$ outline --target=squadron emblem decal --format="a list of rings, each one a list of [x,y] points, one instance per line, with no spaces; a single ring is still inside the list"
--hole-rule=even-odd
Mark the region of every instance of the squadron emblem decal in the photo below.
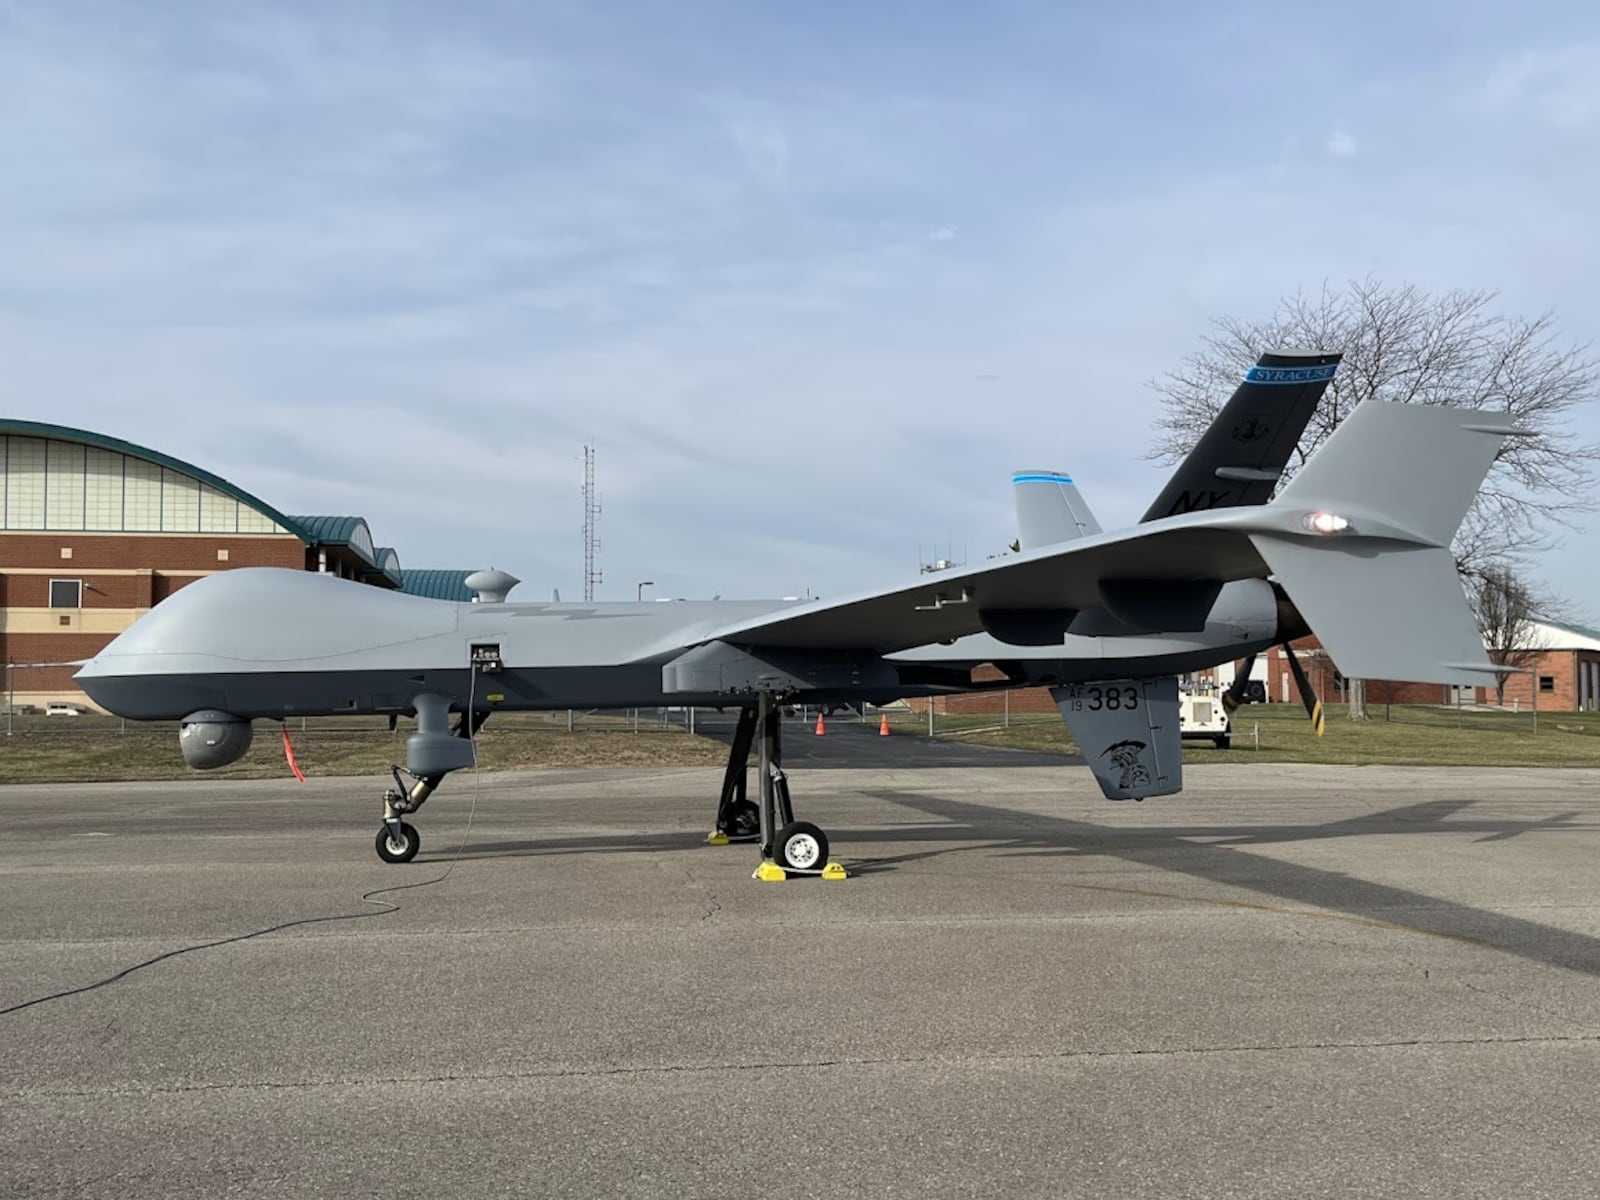
[[[1259,440],[1270,435],[1271,430],[1269,424],[1252,415],[1233,429],[1232,434],[1235,441],[1244,444]]]
[[[1140,756],[1147,747],[1147,743],[1135,740],[1125,740],[1109,746],[1101,756],[1110,760],[1122,773],[1118,783],[1119,788],[1125,790],[1138,786],[1150,784],[1151,778],[1148,770],[1140,760]]]

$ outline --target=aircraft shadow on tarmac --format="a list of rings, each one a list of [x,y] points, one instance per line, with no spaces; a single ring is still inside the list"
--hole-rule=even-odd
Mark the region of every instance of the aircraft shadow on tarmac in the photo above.
[[[1073,855],[1106,856],[1223,886],[1242,889],[1280,902],[1339,912],[1360,921],[1494,949],[1532,961],[1588,975],[1600,975],[1600,939],[1330,870],[1248,854],[1250,847],[1323,839],[1369,835],[1479,834],[1477,842],[1506,840],[1529,832],[1591,829],[1576,822],[1583,814],[1575,811],[1534,820],[1463,817],[1472,801],[1432,801],[1320,824],[1261,826],[1202,825],[1130,829],[905,791],[873,790],[859,793],[937,818],[932,824],[835,831],[834,842],[852,847],[887,842],[948,842],[961,844],[880,858],[839,856],[854,876],[891,871],[906,863],[950,854],[983,853],[1023,857]],[[460,856],[465,859],[603,852],[709,851],[700,832],[664,832],[469,845]]]
[[[986,746],[902,731],[881,738],[876,722],[861,722],[858,717],[842,716],[825,722],[825,735],[818,737],[813,732],[815,719],[787,719],[783,739],[783,766],[795,769],[935,769],[957,767],[1085,766],[1087,760],[1077,755]],[[697,719],[695,732],[731,744],[735,729],[734,719],[724,714],[713,714]]]

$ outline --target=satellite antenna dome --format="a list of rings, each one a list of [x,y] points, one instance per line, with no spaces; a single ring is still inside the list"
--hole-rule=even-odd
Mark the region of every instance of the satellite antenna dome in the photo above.
[[[512,575],[494,568],[478,571],[466,577],[463,584],[474,593],[474,602],[489,603],[502,603],[506,601],[509,591],[521,581]]]

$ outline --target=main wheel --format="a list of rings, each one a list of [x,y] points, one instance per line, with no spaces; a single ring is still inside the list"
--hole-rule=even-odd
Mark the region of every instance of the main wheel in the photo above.
[[[402,822],[398,824],[398,837],[387,823],[379,829],[374,846],[378,855],[385,863],[403,863],[411,861],[420,850],[420,836],[415,828],[408,823]]]
[[[1231,739],[1229,735],[1222,735],[1213,739],[1216,748],[1225,750],[1230,748],[1231,744]]]
[[[819,871],[827,865],[829,848],[826,836],[820,828],[808,822],[797,821],[784,826],[777,834],[774,850],[776,864],[785,869],[801,871]]]
[[[731,807],[725,832],[729,838],[749,838],[758,836],[760,832],[760,811],[758,805],[750,800],[736,801]]]

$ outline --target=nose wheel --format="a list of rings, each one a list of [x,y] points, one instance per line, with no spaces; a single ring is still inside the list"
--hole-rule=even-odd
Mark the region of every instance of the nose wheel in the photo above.
[[[386,822],[378,831],[375,843],[376,852],[384,862],[393,864],[410,862],[420,850],[420,836],[415,827],[403,821],[397,821]]]

